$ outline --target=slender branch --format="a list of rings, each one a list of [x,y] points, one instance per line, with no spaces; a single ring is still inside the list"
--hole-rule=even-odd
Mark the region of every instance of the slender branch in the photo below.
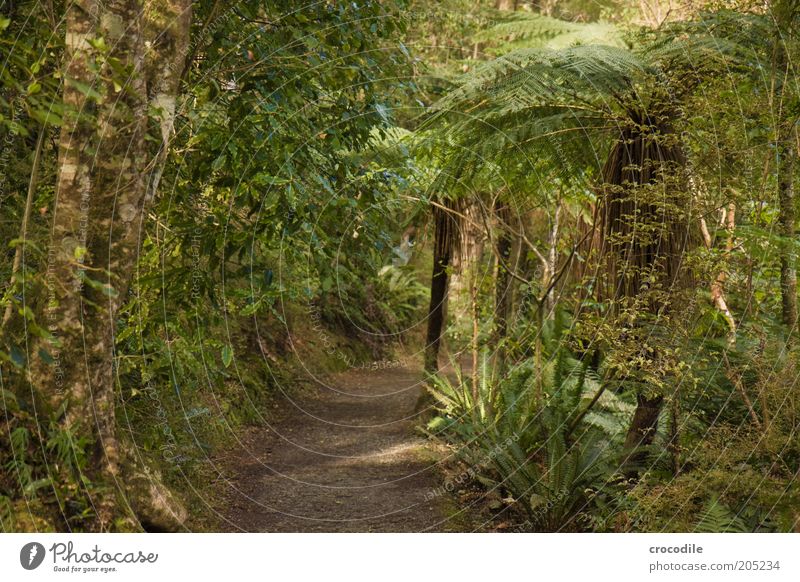
[[[33,199],[38,185],[38,171],[41,159],[41,154],[46,130],[45,126],[41,126],[39,132],[32,162],[31,175],[29,180],[25,207],[20,232],[20,241],[17,246],[12,267],[11,277],[9,287],[12,288],[16,281],[16,275],[20,268],[26,242],[27,232],[32,206]],[[4,327],[9,321],[13,313],[13,301],[9,300],[9,302],[6,306],[2,322]]]
[[[762,424],[747,393],[741,378],[741,374],[736,372],[733,368],[729,360],[726,349],[723,353],[723,361],[725,365],[728,377],[737,389],[742,397],[743,401],[754,424],[759,430],[762,429]]]
[[[560,279],[564,274],[581,245],[593,234],[593,230],[589,230],[573,247],[563,266],[553,278],[548,288],[542,296],[543,297],[537,299],[540,309],[545,299],[553,289]]]

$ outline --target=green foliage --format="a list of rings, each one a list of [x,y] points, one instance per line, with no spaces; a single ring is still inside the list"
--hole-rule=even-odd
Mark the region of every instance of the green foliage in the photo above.
[[[705,508],[695,529],[698,533],[748,533],[752,531],[742,518],[720,503],[718,499],[711,499]]]
[[[493,378],[489,366],[489,358],[484,354],[478,375],[479,381],[476,391],[468,379],[460,375],[454,383],[444,377],[433,377],[432,393],[437,400],[442,416],[433,420],[428,427],[438,435],[456,443],[461,459],[474,469],[481,483],[492,489],[505,490],[526,515],[528,527],[536,531],[578,530],[585,526],[592,508],[608,496],[613,487],[614,451],[620,448],[623,422],[631,408],[609,392],[601,404],[595,401],[587,414],[587,408],[600,387],[599,378],[586,364],[576,359],[565,347],[563,321],[560,317],[547,323],[547,329],[542,332],[546,363],[537,367],[534,357],[523,361],[501,378]]]
[[[0,60],[4,63],[0,73],[0,138],[6,142],[11,137],[18,139],[33,136],[41,125],[59,126],[66,107],[58,100],[59,66],[57,56],[61,47],[61,38],[51,33],[54,14],[50,13],[35,2],[16,2],[9,8],[10,14],[0,13]]]
[[[385,209],[393,207],[402,179],[379,155],[392,145],[392,112],[414,84],[384,80],[404,77],[410,56],[397,42],[406,25],[399,4],[371,2],[297,5],[290,2],[265,3],[251,0],[229,7],[220,2],[197,5],[192,40],[194,58],[185,74],[184,93],[159,197],[152,210],[156,220],[146,225],[135,290],[122,310],[117,335],[125,414],[137,429],[136,442],[163,470],[169,480],[203,473],[198,460],[226,437],[230,427],[257,420],[275,385],[292,374],[286,357],[296,325],[287,314],[302,310],[302,319],[318,314],[324,324],[358,338],[380,351],[390,335],[402,332],[420,304],[422,288],[396,272],[372,281],[389,258],[393,244]]]
[[[28,404],[6,395],[4,399],[5,407],[3,411],[9,438],[0,442],[0,485],[5,493],[0,496],[0,523],[4,531],[19,531],[23,529],[68,529],[80,532],[91,523],[94,512],[90,496],[101,489],[103,485],[91,481],[86,475],[87,466],[94,444],[88,437],[78,435],[61,427],[56,420],[65,410],[57,411],[49,421],[34,425],[28,411]]]
[[[484,30],[474,36],[477,42],[488,42],[498,45],[492,49],[495,54],[502,54],[516,49],[540,46],[556,49],[579,44],[609,44],[617,46],[623,46],[622,34],[616,25],[603,22],[578,22],[555,18],[532,12],[518,11],[502,14],[502,21],[490,28]]]
[[[518,50],[487,63],[480,67],[455,90],[437,104],[437,118],[444,117],[452,121],[447,126],[447,131],[461,138],[461,144],[474,155],[497,151],[518,151],[523,154],[529,147],[536,149],[538,155],[551,156],[556,164],[567,164],[567,169],[575,167],[574,155],[585,148],[585,154],[577,160],[590,159],[592,142],[586,144],[587,130],[614,129],[607,123],[611,116],[608,108],[617,95],[624,95],[632,85],[646,77],[649,65],[630,50],[611,46],[589,45],[556,50],[540,48]],[[471,111],[469,116],[460,115],[465,110]]]
[[[13,504],[11,498],[5,495],[0,495],[0,528],[4,532],[11,532],[16,530],[16,519]]]
[[[422,308],[427,306],[429,298],[429,289],[418,281],[413,271],[399,267],[387,266],[380,270],[378,281],[378,297],[384,309],[391,312],[394,323],[387,328],[394,333],[401,333],[410,325],[416,322]]]

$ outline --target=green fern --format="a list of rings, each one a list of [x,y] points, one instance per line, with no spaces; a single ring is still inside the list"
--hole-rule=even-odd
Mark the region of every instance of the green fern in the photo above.
[[[730,69],[732,63],[751,64],[749,38],[723,38],[695,23],[632,36],[636,46],[626,47],[622,43],[584,44],[559,48],[534,47],[517,49],[483,64],[464,77],[460,84],[436,104],[426,126],[437,131],[421,135],[424,140],[435,139],[441,151],[441,174],[466,179],[497,172],[493,165],[518,164],[521,158],[527,168],[544,163],[565,183],[584,180],[587,172],[598,171],[605,150],[626,124],[635,123],[647,112],[663,107],[665,99],[674,108],[678,100],[717,70]],[[532,15],[519,15],[494,30],[537,38],[565,35],[572,30],[583,30],[585,26]],[[449,184],[436,184],[435,188],[445,188]]]
[[[511,368],[504,378],[496,378],[490,368],[490,360],[485,353],[480,361],[478,399],[474,397],[470,379],[457,374],[455,382],[443,377],[432,377],[432,391],[442,416],[429,426],[441,430],[438,434],[456,444],[462,461],[475,468],[481,483],[506,490],[526,513],[532,529],[548,531],[577,528],[576,519],[590,502],[589,493],[604,488],[613,470],[600,456],[613,440],[623,434],[611,420],[606,421],[613,429],[603,430],[584,419],[574,431],[568,431],[571,423],[587,398],[587,393],[596,389],[597,375],[565,348],[564,334],[569,322],[561,315],[546,323],[542,333],[546,363],[539,374],[531,358]],[[595,412],[599,419],[608,414],[616,421],[618,412],[609,407],[599,406]],[[543,393],[538,402],[535,394],[540,388]]]
[[[30,444],[31,434],[27,428],[20,426],[10,432],[11,455],[7,457],[4,468],[8,473],[13,475],[18,486],[22,490],[29,489],[34,481],[34,467],[28,462],[31,461],[28,449]]]
[[[739,515],[733,512],[716,498],[712,498],[706,505],[695,528],[695,532],[708,533],[742,533],[751,532],[752,530]]]
[[[86,466],[87,460],[87,450],[91,441],[85,437],[75,438],[73,431],[59,427],[55,424],[51,429],[46,445],[47,450],[53,455],[53,458],[65,468],[71,471],[79,472]]]
[[[12,532],[16,530],[16,518],[13,504],[10,498],[5,495],[0,495],[0,529],[4,532]]]
[[[624,42],[622,31],[615,24],[600,22],[583,23],[567,21],[530,12],[518,11],[504,14],[504,21],[476,35],[475,40],[479,42],[488,42],[496,45],[494,51],[507,52],[511,49],[539,46],[546,46],[550,48],[562,48],[578,44],[604,43],[622,47]]]

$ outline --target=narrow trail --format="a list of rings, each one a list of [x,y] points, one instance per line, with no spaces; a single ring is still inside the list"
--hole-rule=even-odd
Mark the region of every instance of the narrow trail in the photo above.
[[[308,396],[280,405],[290,413],[269,428],[259,428],[248,434],[235,463],[224,516],[230,530],[256,532],[390,532],[463,531],[464,524],[448,516],[448,497],[429,495],[440,484],[436,464],[438,456],[429,443],[414,431],[415,420],[414,410],[422,372],[405,367],[375,371],[356,370],[334,376],[327,385],[319,384]]]

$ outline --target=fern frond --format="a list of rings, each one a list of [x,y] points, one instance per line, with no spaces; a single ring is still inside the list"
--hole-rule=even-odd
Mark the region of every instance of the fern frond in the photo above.
[[[743,519],[729,509],[716,498],[712,498],[707,504],[702,513],[699,521],[695,528],[695,531],[705,533],[744,533],[752,531]]]
[[[523,46],[546,46],[550,48],[561,48],[577,44],[586,44],[597,43],[623,46],[623,33],[615,24],[600,22],[582,23],[562,20],[535,13],[517,11],[505,14],[505,20],[475,36],[475,41],[486,42],[498,45],[498,50],[507,52],[509,48],[519,48]]]

